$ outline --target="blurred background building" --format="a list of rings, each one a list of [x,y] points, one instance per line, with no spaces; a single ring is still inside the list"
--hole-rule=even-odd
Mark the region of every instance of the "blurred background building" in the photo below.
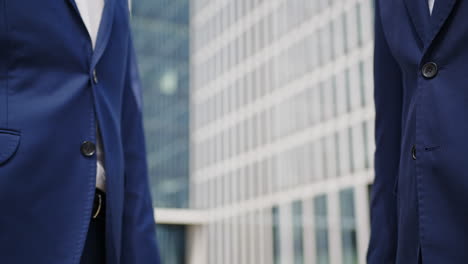
[[[374,122],[372,90],[373,0],[134,0],[132,7],[134,36],[144,88],[144,111],[149,164],[160,245],[165,264],[364,264],[369,234],[369,191],[373,176]]]
[[[161,208],[187,208],[189,204],[189,78],[189,0],[134,0],[132,4],[132,25],[135,48],[138,56],[139,69],[143,87],[144,120],[147,146],[150,180],[154,206]],[[185,225],[171,223],[170,225],[162,224],[157,225],[157,233],[164,264],[174,264],[185,263],[186,243],[187,230]]]

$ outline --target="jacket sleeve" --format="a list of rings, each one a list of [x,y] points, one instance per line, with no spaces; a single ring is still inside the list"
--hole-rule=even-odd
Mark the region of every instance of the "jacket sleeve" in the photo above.
[[[122,126],[121,130],[122,134],[123,142],[125,164],[125,190],[122,238],[122,255],[121,259],[123,264],[156,264],[160,263],[159,254],[157,247],[155,229],[155,223],[151,196],[149,188],[145,143],[142,118],[142,103],[140,78],[139,78],[132,40],[130,37],[127,59],[127,71],[125,79],[125,86],[123,95]]]
[[[375,157],[375,178],[372,190],[371,213],[371,236],[367,259],[368,264],[391,264],[395,263],[397,243],[397,200],[393,190],[397,179],[400,156],[402,109],[402,94],[403,87],[402,74],[399,66],[392,55],[383,31],[380,13],[379,0],[375,0],[375,39],[374,62],[374,99],[376,115],[375,128],[375,142],[376,146]]]

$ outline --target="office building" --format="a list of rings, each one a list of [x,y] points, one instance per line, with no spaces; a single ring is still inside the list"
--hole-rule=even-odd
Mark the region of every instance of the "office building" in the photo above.
[[[133,28],[145,93],[145,119],[152,185],[160,243],[166,264],[364,264],[369,234],[369,191],[373,176],[374,122],[372,90],[373,0],[191,0],[172,0],[140,0],[133,3]]]
[[[373,177],[373,151],[374,117],[372,91],[373,5],[371,0],[196,0],[191,2],[191,144],[190,207],[205,211],[206,220],[197,234],[206,245],[203,263],[210,264],[351,264],[364,263],[369,234],[369,186]]]

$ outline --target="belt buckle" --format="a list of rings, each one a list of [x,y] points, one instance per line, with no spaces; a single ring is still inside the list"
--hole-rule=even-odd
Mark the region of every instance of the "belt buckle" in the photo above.
[[[102,208],[102,195],[98,193],[97,192],[98,202],[98,207],[95,214],[91,217],[94,219],[96,219],[99,215]]]

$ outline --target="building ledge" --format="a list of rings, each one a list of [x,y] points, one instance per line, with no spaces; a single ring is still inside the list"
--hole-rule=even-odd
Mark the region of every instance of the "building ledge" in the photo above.
[[[154,213],[157,224],[178,225],[201,225],[206,222],[205,211],[201,210],[193,209],[177,209],[159,208],[155,208]]]

